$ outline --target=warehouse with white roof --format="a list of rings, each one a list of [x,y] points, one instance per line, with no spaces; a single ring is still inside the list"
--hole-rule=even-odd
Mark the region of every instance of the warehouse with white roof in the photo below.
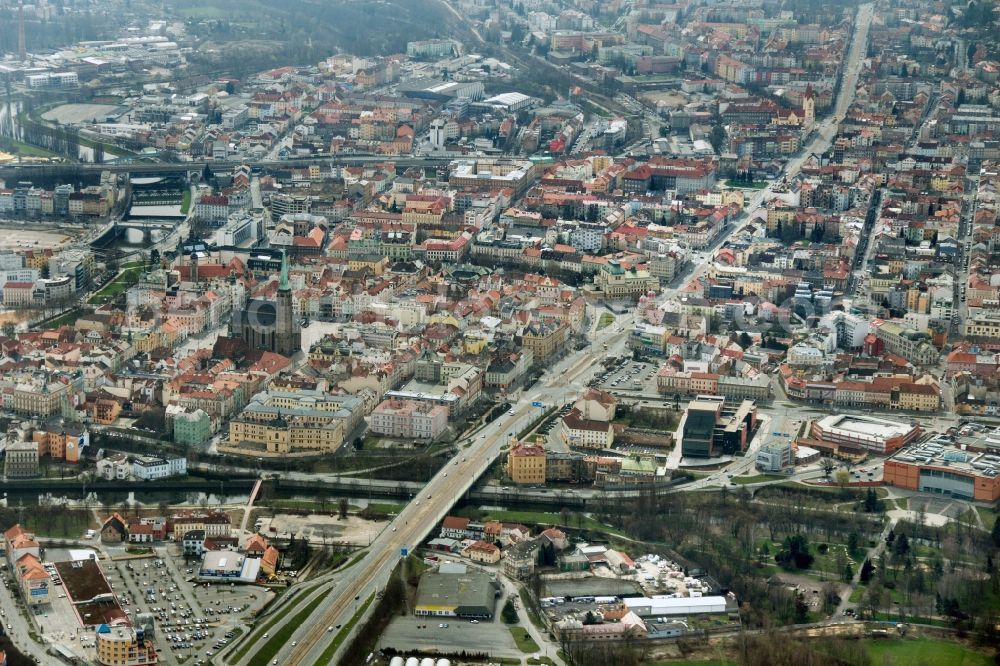
[[[727,599],[723,596],[683,597],[658,596],[651,597],[625,597],[621,600],[630,610],[641,617],[652,617],[699,614],[725,613],[727,609]]]

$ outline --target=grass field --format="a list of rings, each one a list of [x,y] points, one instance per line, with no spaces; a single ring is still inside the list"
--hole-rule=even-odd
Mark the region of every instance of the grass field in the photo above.
[[[597,326],[597,330],[600,330],[610,325],[614,322],[615,318],[612,314],[606,312],[601,314]]]
[[[525,628],[516,626],[512,626],[508,628],[518,648],[525,653],[535,653],[539,651],[539,646],[533,639]]]
[[[42,324],[41,327],[47,329],[56,329],[61,326],[75,322],[83,312],[81,309],[75,308]]]
[[[991,530],[1000,513],[998,510],[985,507],[976,507],[984,524],[987,530]]]
[[[90,513],[82,510],[62,510],[54,512],[47,510],[25,512],[23,519],[24,527],[38,536],[43,536],[53,538],[80,538],[86,530],[92,527]]]
[[[0,143],[0,150],[7,152],[16,153],[23,157],[43,157],[48,158],[63,157],[57,153],[35,146],[12,139],[4,138]]]
[[[738,182],[731,180],[726,180],[726,186],[736,189],[764,189],[768,185],[767,181],[756,181],[752,183]]]
[[[866,641],[866,645],[870,658],[869,663],[879,666],[986,666],[994,663],[989,655],[975,651],[957,643],[925,639],[890,639]],[[692,659],[666,660],[643,662],[649,666],[736,666],[740,663],[734,659],[718,657],[704,660]]]
[[[738,666],[739,662],[731,659],[681,659],[677,661],[652,661],[648,662],[648,666]],[[647,662],[642,663],[647,664]]]
[[[187,7],[179,10],[184,17],[192,19],[213,19],[222,18],[228,16],[227,12],[221,7],[204,6],[200,7]]]
[[[181,205],[180,212],[187,215],[190,205],[191,201],[191,190],[189,189],[184,192]]]
[[[543,631],[547,631],[546,627],[537,614],[534,606],[530,603],[531,599],[529,592],[525,589],[520,589],[519,595],[522,605],[526,612],[532,624],[538,629]]]
[[[144,269],[142,262],[133,262],[123,266],[121,272],[110,282],[90,298],[88,302],[92,304],[102,304],[110,301],[129,288],[131,284],[138,280]]]
[[[489,511],[487,516],[483,516],[483,520],[492,519],[504,522],[516,522],[528,525],[558,525],[563,523],[563,517],[558,513],[527,511]],[[622,536],[622,532],[612,527],[607,526],[590,517],[580,516],[580,528],[587,529]],[[577,516],[571,516],[568,520],[571,527],[576,527]]]
[[[869,653],[873,664],[892,666],[986,666],[994,663],[993,659],[984,653],[974,651],[958,643],[925,639],[908,640],[907,639],[874,641],[868,644]]]

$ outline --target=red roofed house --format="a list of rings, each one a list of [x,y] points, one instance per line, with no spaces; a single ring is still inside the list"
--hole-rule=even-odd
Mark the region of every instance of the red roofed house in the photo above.
[[[51,588],[51,577],[44,569],[39,559],[36,555],[29,553],[20,557],[16,562],[14,568],[15,576],[21,586],[24,599],[30,605],[40,605],[49,603],[49,592]]]
[[[105,543],[120,542],[127,540],[128,536],[128,523],[121,515],[116,512],[107,518],[103,523],[100,534],[101,541]]]
[[[566,549],[569,544],[567,534],[555,527],[544,530],[541,534],[540,537],[552,544],[555,549],[559,551]]]
[[[501,554],[500,548],[493,544],[485,541],[475,541],[463,550],[461,555],[470,559],[475,562],[493,564],[499,562]]]
[[[34,539],[34,535],[26,531],[19,524],[13,526],[4,533],[4,541],[3,539],[4,552],[12,565],[25,554],[32,554],[38,557],[40,556],[39,545]]]
[[[560,434],[564,442],[573,447],[596,449],[609,449],[614,442],[614,430],[611,422],[585,418],[579,409],[574,407],[561,421]]]
[[[262,558],[269,545],[266,538],[259,534],[255,534],[250,537],[245,548],[246,556],[249,558]]]
[[[574,408],[579,411],[582,418],[598,421],[609,422],[614,420],[617,400],[610,393],[594,388],[590,388],[574,404]]]
[[[446,516],[442,522],[440,537],[442,538],[461,539],[466,537],[467,530],[470,522],[469,518],[453,516]]]
[[[152,543],[154,540],[154,531],[152,525],[138,523],[129,525],[127,539],[131,543]]]
[[[277,569],[280,558],[280,553],[274,546],[267,546],[261,558],[261,571],[269,576],[273,576]]]

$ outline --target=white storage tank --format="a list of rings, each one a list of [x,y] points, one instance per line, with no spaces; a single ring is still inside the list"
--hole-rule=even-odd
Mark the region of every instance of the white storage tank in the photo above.
[[[411,657],[406,660],[405,665],[406,666],[419,666],[419,659],[415,657]]]
[[[404,666],[404,660],[401,656],[396,656],[391,659],[389,666]]]
[[[428,657],[424,657],[420,662],[420,666],[434,666],[434,659]]]
[[[450,661],[447,659],[442,659],[444,658],[437,660],[436,666],[451,666]]]

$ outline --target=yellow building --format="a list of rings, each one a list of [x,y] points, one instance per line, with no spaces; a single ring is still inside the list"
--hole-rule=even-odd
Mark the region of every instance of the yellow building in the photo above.
[[[794,222],[798,209],[794,207],[784,206],[774,206],[768,208],[767,223],[767,229],[768,233],[774,235],[777,231],[779,225],[784,226]]]
[[[495,564],[501,560],[501,551],[499,547],[494,544],[484,541],[475,541],[463,550],[461,554],[466,557],[475,562],[487,564]]]
[[[532,353],[532,358],[537,362],[543,362],[564,348],[567,336],[568,327],[562,323],[539,324],[533,324],[524,330],[522,334],[522,348]]]
[[[97,663],[103,666],[152,666],[158,663],[158,658],[154,645],[146,638],[143,630],[130,626],[123,621],[110,626],[103,624],[98,627],[95,640],[97,655]]]
[[[299,417],[291,417],[287,420],[279,416],[271,420],[264,422],[242,419],[235,419],[230,424],[230,436],[228,445],[219,449],[242,454],[266,456],[303,455],[322,453],[334,453],[344,442],[344,426],[342,421],[332,418],[325,424],[304,421]]]
[[[472,355],[478,355],[485,349],[488,344],[486,336],[471,334],[464,337],[463,342],[463,348],[466,353]]]
[[[903,410],[926,412],[935,412],[939,410],[940,406],[940,390],[936,386],[928,384],[911,384],[901,388],[898,400],[899,408]]]
[[[389,257],[383,256],[370,255],[370,256],[351,258],[348,262],[349,269],[354,270],[360,270],[366,268],[370,269],[376,275],[382,275],[388,268],[390,264]]]
[[[185,513],[172,516],[168,522],[172,529],[172,533],[176,541],[182,541],[185,533],[195,530],[204,532],[206,537],[229,537],[231,533],[231,520],[229,514],[224,511],[210,511],[205,513]]]
[[[507,464],[507,474],[515,484],[524,485],[544,485],[546,477],[546,452],[541,446],[523,443],[516,443],[508,453]]]
[[[970,308],[965,323],[965,335],[970,336],[996,338],[1000,337],[1000,316],[994,312],[978,308]]]

